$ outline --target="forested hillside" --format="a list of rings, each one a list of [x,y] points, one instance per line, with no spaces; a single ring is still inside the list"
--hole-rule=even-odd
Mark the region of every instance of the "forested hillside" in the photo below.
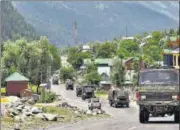
[[[2,40],[5,41],[10,39],[13,40],[19,39],[21,37],[25,37],[29,40],[38,39],[38,33],[37,35],[36,31],[31,24],[26,23],[23,17],[13,6],[11,2],[7,1],[1,1],[1,12],[1,17],[2,31],[1,29]]]

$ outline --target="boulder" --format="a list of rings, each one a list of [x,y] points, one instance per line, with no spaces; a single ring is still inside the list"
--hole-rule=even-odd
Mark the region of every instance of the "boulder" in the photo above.
[[[35,118],[44,119],[44,114],[43,113],[39,113],[35,115]]]
[[[19,100],[23,103],[24,103],[28,101],[30,99],[27,97],[23,97],[23,98]]]
[[[91,115],[92,113],[92,111],[91,110],[87,110],[86,113],[86,114]]]
[[[79,114],[79,112],[77,111],[73,112],[76,114]]]
[[[22,121],[21,117],[19,116],[15,116],[14,119],[17,123],[18,122]]]
[[[25,106],[23,105],[19,105],[16,109],[20,111],[22,111]]]
[[[18,124],[16,124],[14,128],[14,130],[20,130],[20,125]]]
[[[32,113],[30,112],[23,112],[24,115],[28,116],[32,116]]]
[[[36,107],[33,107],[31,110],[32,113],[35,114],[42,113],[42,110]]]
[[[57,115],[51,114],[43,114],[43,115],[45,119],[45,120],[50,121],[57,121]]]
[[[16,102],[14,102],[13,105],[14,107],[18,107],[19,105],[23,105],[22,102],[18,101]]]
[[[68,107],[69,106],[67,102],[64,102],[60,105],[63,107]]]
[[[102,111],[100,110],[97,111],[98,114],[102,114]]]
[[[94,111],[92,114],[94,116],[98,115],[96,114],[98,113]]]
[[[33,105],[36,103],[34,101],[31,97],[27,102],[28,104]]]

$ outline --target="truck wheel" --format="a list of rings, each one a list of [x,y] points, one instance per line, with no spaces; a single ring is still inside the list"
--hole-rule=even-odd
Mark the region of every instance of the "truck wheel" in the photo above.
[[[129,108],[129,103],[126,104],[127,108]]]
[[[85,100],[85,98],[86,97],[82,96],[82,100]]]
[[[139,119],[140,123],[144,123],[148,122],[149,118],[149,114],[146,110],[142,110],[141,112],[140,110]]]
[[[110,106],[112,107],[112,103],[113,105],[112,101],[109,101]]]
[[[180,120],[180,115],[178,111],[176,113],[175,111],[174,118],[175,123],[179,123],[180,122],[179,118]]]

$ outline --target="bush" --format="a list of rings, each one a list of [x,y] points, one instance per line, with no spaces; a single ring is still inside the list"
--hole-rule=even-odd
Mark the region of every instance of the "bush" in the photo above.
[[[7,88],[3,87],[1,89],[1,94],[4,95],[6,94],[6,89]]]
[[[57,99],[57,97],[55,93],[49,92],[45,92],[45,102],[50,103]]]

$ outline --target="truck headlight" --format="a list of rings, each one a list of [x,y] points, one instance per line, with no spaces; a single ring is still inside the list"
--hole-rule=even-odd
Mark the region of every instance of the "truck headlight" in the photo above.
[[[144,95],[142,96],[141,97],[142,100],[146,99],[146,96]]]

